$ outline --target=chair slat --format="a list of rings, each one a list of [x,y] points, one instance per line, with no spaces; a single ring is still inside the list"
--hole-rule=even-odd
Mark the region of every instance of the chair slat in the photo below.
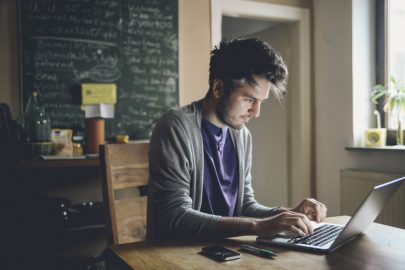
[[[149,175],[148,168],[141,168],[137,169],[131,168],[122,168],[120,169],[112,169],[112,180],[113,188],[115,189],[119,189],[129,187],[134,187],[143,186],[147,184],[148,182],[148,177]]]
[[[146,239],[146,218],[147,196],[135,198],[116,201],[117,224],[121,224],[118,234],[118,239],[119,243],[127,243],[139,241],[142,241]]]

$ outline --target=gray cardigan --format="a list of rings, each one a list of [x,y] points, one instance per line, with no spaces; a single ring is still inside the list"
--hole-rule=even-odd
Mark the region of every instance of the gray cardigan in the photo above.
[[[181,108],[167,112],[157,123],[150,140],[149,159],[149,167],[150,179],[148,193],[147,234],[148,240],[183,237],[191,239],[214,235],[220,216],[208,214],[199,211],[202,203],[204,157],[203,142],[201,131],[202,109],[202,100]],[[239,130],[230,128],[232,139],[236,147],[239,163],[239,188],[236,208],[238,216],[262,217],[271,215],[275,208],[269,208],[256,203],[251,185],[251,136],[249,130],[245,127]]]

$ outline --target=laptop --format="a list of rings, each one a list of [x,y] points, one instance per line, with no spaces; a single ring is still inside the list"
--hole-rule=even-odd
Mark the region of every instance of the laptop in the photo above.
[[[257,237],[257,243],[269,244],[297,249],[324,253],[328,253],[333,251],[350,241],[361,235],[367,228],[377,217],[386,203],[396,192],[405,180],[405,176],[374,187],[358,208],[353,216],[346,225],[333,224],[329,223],[318,223],[312,235],[302,237],[296,235],[292,236],[291,233],[282,234],[278,234],[271,238]]]

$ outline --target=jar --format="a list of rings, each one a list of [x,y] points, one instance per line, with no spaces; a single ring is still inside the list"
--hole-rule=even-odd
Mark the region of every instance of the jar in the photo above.
[[[79,156],[83,155],[83,149],[81,144],[79,143],[73,143],[73,156]]]
[[[26,139],[27,142],[46,142],[51,140],[51,125],[49,116],[46,113],[44,108],[39,100],[38,92],[33,91],[27,103],[26,109],[24,113],[23,120],[23,127],[25,131]]]

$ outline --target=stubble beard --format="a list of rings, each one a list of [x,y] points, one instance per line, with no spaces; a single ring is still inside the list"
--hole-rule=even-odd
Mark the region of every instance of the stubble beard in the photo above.
[[[230,116],[229,115],[229,97],[225,96],[221,96],[218,102],[218,104],[216,110],[216,114],[219,120],[224,124],[234,129],[241,129],[246,125],[244,124],[239,124],[233,123]]]

